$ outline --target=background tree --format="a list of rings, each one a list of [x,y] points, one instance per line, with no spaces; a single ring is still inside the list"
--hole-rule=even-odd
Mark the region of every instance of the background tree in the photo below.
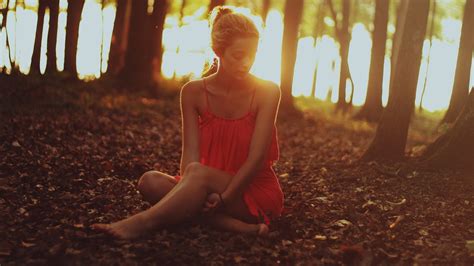
[[[132,84],[143,86],[152,85],[155,81],[155,72],[161,68],[162,44],[162,34],[164,23],[164,19],[168,5],[167,1],[163,0],[155,1],[153,7],[153,11],[149,15],[147,9],[147,0],[133,0],[132,4],[129,33],[128,38],[128,47],[125,58],[125,65],[121,72],[124,79]]]
[[[150,31],[151,41],[150,41],[152,56],[152,64],[150,70],[153,72],[149,74],[153,79],[157,80],[155,76],[161,75],[161,70],[163,54],[163,44],[162,39],[165,20],[167,12],[169,5],[168,0],[155,0],[154,3],[153,11],[151,15],[151,26]]]
[[[432,0],[431,3],[431,11],[429,29],[428,37],[429,39],[429,45],[427,58],[426,63],[426,67],[425,76],[423,84],[423,87],[420,99],[419,109],[420,113],[423,109],[423,100],[426,90],[427,82],[428,78],[429,70],[431,55],[432,46],[434,33],[434,26],[436,15],[436,9],[437,3],[436,5],[436,0]]]
[[[389,0],[376,0],[375,10],[374,27],[372,36],[372,47],[370,67],[369,74],[369,78],[365,103],[355,118],[374,122],[378,121],[383,110],[382,101],[382,92],[384,68],[384,62],[386,46],[388,17],[389,13]]]
[[[10,48],[10,43],[8,34],[7,23],[7,17],[8,11],[10,7],[10,2],[11,1],[7,0],[5,5],[4,9],[1,10],[2,18],[0,30],[1,32],[3,29],[4,28],[7,52],[8,59],[11,67],[12,69],[12,74],[15,70],[14,63],[11,55]],[[5,73],[6,73],[7,68],[5,67],[3,67],[2,72]],[[15,4],[16,6],[16,1]]]
[[[129,28],[131,11],[131,0],[117,0],[116,9],[116,15],[113,29],[108,67],[108,72],[113,75],[117,75],[122,68],[123,68],[124,64],[128,41],[127,37],[129,32]]]
[[[48,0],[49,16],[49,23],[47,45],[47,60],[46,73],[51,74],[57,72],[57,57],[56,53],[57,37],[58,29],[59,7],[59,0]]]
[[[348,61],[349,47],[351,37],[349,23],[350,10],[351,6],[350,4],[350,0],[342,0],[342,22],[340,28],[339,25],[336,11],[332,0],[326,0],[331,13],[334,22],[335,36],[339,43],[339,50],[341,61],[339,80],[338,95],[338,100],[337,104],[336,109],[344,112],[348,110],[348,105],[346,101],[346,85],[347,79],[350,79],[352,87],[354,86],[350,73]]]
[[[447,111],[442,121],[444,123],[451,123],[456,119],[466,102],[469,91],[470,73],[471,71],[472,57],[474,46],[474,0],[466,0],[462,25],[457,61],[454,81],[450,103]]]
[[[34,45],[30,69],[30,73],[34,73],[39,74],[40,72],[40,63],[41,51],[41,47],[43,32],[44,18],[45,12],[47,5],[47,0],[39,0],[38,4],[38,8],[37,15],[38,16],[36,28]]]
[[[324,19],[325,17],[325,10],[326,6],[325,4],[325,0],[319,0],[317,3],[317,10],[316,15],[314,19],[315,23],[314,24],[313,34],[314,42],[314,49],[316,50],[320,41],[322,35],[325,29]],[[320,56],[317,56],[315,64],[315,66],[312,83],[310,95],[311,98],[314,98],[315,96],[317,80],[319,61]],[[320,54],[318,50],[317,52],[319,54]]]
[[[458,118],[455,121],[454,125],[443,135],[438,138],[435,142],[428,146],[423,156],[425,160],[423,164],[427,166],[437,168],[442,167],[468,169],[474,169],[474,88],[472,88],[466,104]]]
[[[266,19],[270,9],[271,5],[271,0],[264,0],[262,1],[261,16],[264,24],[266,23]]]
[[[400,33],[401,43],[399,48],[397,61],[390,95],[387,107],[384,112],[376,132],[375,138],[362,158],[369,160],[376,159],[399,159],[403,157],[405,149],[409,124],[414,105],[417,84],[421,59],[423,42],[426,31],[429,8],[429,0],[408,0],[403,7],[403,29]]]
[[[294,68],[296,60],[299,31],[299,26],[302,17],[304,0],[286,0],[284,11],[284,25],[282,45],[281,81],[280,84],[282,95],[281,101],[283,108],[288,108],[293,109],[292,86],[294,74]]]
[[[64,70],[69,73],[73,75],[73,77],[77,77],[76,57],[77,53],[77,47],[79,32],[79,27],[81,19],[82,12],[85,0],[75,0],[68,2],[67,15],[66,32],[65,47]]]
[[[214,7],[219,6],[225,5],[225,0],[210,0],[210,2],[208,8],[208,13],[210,13],[213,9]]]

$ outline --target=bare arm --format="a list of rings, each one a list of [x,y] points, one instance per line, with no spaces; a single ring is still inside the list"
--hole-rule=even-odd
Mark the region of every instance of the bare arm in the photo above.
[[[222,194],[224,202],[234,199],[242,193],[254,176],[262,167],[269,148],[271,143],[273,130],[276,120],[280,99],[280,90],[276,84],[272,83],[264,88],[262,88],[264,95],[258,98],[262,99],[256,119],[255,127],[251,142],[247,159],[232,179],[230,183]]]
[[[182,123],[182,154],[180,164],[180,175],[183,175],[187,165],[192,162],[199,162],[199,136],[198,115],[198,111],[197,106],[194,99],[196,98],[196,91],[199,85],[194,82],[189,82],[182,87],[180,95],[180,103]]]

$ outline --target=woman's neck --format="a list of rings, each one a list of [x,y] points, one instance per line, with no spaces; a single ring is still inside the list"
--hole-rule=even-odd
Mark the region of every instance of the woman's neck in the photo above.
[[[250,87],[251,79],[251,75],[249,74],[243,79],[237,79],[228,73],[223,69],[219,68],[216,73],[215,76],[215,80],[219,87],[226,91],[226,95],[227,94],[232,90],[232,91],[239,90],[244,90]]]

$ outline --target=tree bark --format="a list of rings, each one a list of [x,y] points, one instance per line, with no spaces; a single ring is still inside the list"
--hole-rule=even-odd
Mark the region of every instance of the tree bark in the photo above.
[[[162,35],[165,17],[168,5],[167,0],[157,0],[154,2],[153,11],[149,16],[147,12],[147,0],[133,0],[132,5],[130,25],[130,29],[128,37],[128,47],[125,59],[125,64],[121,75],[124,79],[132,84],[140,86],[145,86],[154,85],[155,81],[155,74],[160,73],[163,50],[162,49]]]
[[[420,64],[424,37],[426,33],[427,21],[429,10],[429,0],[408,0],[408,5],[405,11],[404,31],[400,37],[401,41],[392,87],[392,92],[389,97],[388,105],[384,112],[376,132],[375,138],[362,158],[367,160],[380,159],[401,159],[404,155],[410,119],[413,112]]]
[[[348,104],[346,101],[346,84],[349,74],[348,56],[350,39],[349,26],[350,4],[350,0],[343,0],[342,23],[339,35],[340,50],[341,64],[339,79],[338,95],[337,110],[341,110],[344,112],[348,109]]]
[[[432,44],[434,32],[434,25],[436,14],[436,0],[432,0],[432,7],[430,23],[429,34],[429,46],[427,58],[426,69],[425,75],[422,92],[420,99],[419,109],[419,113],[423,111],[423,101],[426,89],[428,77],[430,63]]]
[[[128,39],[127,38],[129,32],[129,28],[131,11],[131,0],[117,0],[116,13],[111,43],[111,46],[107,72],[113,75],[117,75],[124,66],[125,59],[125,55],[127,50]]]
[[[404,30],[407,11],[408,5],[408,0],[400,0],[397,9],[396,31],[395,32],[392,40],[391,59],[391,64],[389,88],[389,95],[393,87],[392,86],[393,79],[395,75],[395,71],[397,64],[399,50],[402,40],[401,36]]]
[[[48,31],[47,50],[47,60],[46,73],[51,74],[57,72],[57,57],[56,53],[57,37],[58,28],[59,6],[59,0],[48,0],[49,14],[49,27]]]
[[[282,48],[281,80],[280,84],[282,95],[281,102],[283,108],[294,109],[292,94],[292,86],[294,74],[294,68],[296,60],[299,31],[299,25],[301,21],[303,9],[304,0],[286,0],[284,15],[284,24]]]
[[[439,168],[453,168],[474,170],[474,87],[470,93],[467,102],[459,116],[455,121],[452,127],[445,134],[441,136],[427,148],[423,156],[424,161],[422,162],[425,166]]]
[[[261,12],[261,14],[264,25],[266,25],[266,23],[267,15],[268,15],[271,4],[271,0],[263,0]]]
[[[153,58],[152,65],[150,69],[152,71],[151,76],[161,74],[161,70],[163,54],[163,44],[162,40],[164,25],[169,3],[168,4],[168,0],[155,0],[154,5],[153,12],[151,16],[151,28],[150,30],[151,40],[150,44]]]
[[[368,86],[367,91],[365,104],[360,111],[355,117],[357,119],[366,120],[370,122],[378,122],[378,121],[383,110],[382,101],[382,92],[384,68],[384,62],[386,45],[388,20],[389,2],[388,0],[376,0],[373,36],[372,39],[373,43],[372,47]]]
[[[76,57],[77,53],[77,48],[79,32],[79,27],[81,19],[82,12],[85,0],[75,0],[73,1],[69,1],[68,5],[67,14],[66,32],[65,47],[64,70],[69,73],[76,77],[77,77]]]
[[[32,56],[30,69],[30,73],[35,74],[39,74],[40,72],[40,68],[41,46],[43,33],[44,19],[44,18],[47,1],[45,0],[39,0],[38,7],[37,17],[38,17],[37,21],[35,37],[33,52]]]
[[[225,0],[211,0],[209,5],[208,8],[208,15],[216,6],[220,6],[225,5]]]
[[[319,42],[320,41],[318,41],[324,30],[324,18],[325,14],[324,9],[325,5],[324,4],[324,0],[321,0],[318,6],[318,9],[317,14],[315,20],[315,27],[313,31],[313,36],[315,41],[314,46],[315,51]],[[315,70],[314,70],[312,83],[310,95],[311,98],[315,98],[317,79],[319,63],[320,56],[319,55],[316,59]]]
[[[469,91],[469,84],[472,60],[472,56],[474,45],[474,0],[466,0],[462,25],[460,41],[455,76],[452,93],[450,103],[447,111],[442,121],[444,123],[452,123],[457,117],[465,104]]]
[[[149,68],[151,67],[152,54],[150,50],[149,19],[147,11],[147,0],[133,0],[132,3],[130,23],[130,30],[128,36],[128,48],[125,57],[125,63],[120,75],[124,80],[133,84],[141,86],[142,85],[148,85],[151,80]]]

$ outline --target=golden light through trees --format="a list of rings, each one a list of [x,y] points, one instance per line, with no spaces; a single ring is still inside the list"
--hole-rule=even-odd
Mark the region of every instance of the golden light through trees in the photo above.
[[[163,35],[164,52],[163,56],[162,75],[166,78],[195,77],[199,76],[206,62],[213,57],[209,44],[209,29],[202,15],[207,11],[207,6],[203,6],[192,15],[183,17],[183,26],[178,26],[179,14],[169,14],[166,19]],[[77,70],[81,79],[97,78],[106,71],[115,14],[115,1],[109,1],[103,9],[99,0],[86,0],[80,24],[77,57]],[[336,102],[340,61],[338,54],[338,45],[330,35],[323,35],[315,50],[313,37],[303,36],[299,39],[292,94],[309,96],[317,57],[319,61],[316,98],[326,99],[329,90],[332,90],[332,101]],[[448,18],[441,20],[443,40],[434,37],[433,42],[426,91],[423,102],[423,107],[431,111],[447,108],[453,82],[460,35],[461,21]],[[26,0],[22,5],[16,5],[16,11],[10,10],[7,16],[7,27],[11,56],[24,74],[29,72],[33,48],[37,17],[36,13],[38,0]],[[283,19],[280,10],[270,9],[255,62],[251,72],[260,77],[280,83],[281,45]],[[362,105],[365,100],[372,42],[370,32],[362,23],[354,23],[349,51],[349,65],[355,85],[354,105]],[[64,53],[67,0],[61,0],[58,27],[57,58],[58,69],[62,71],[64,63]],[[427,66],[426,61],[429,43],[425,40],[419,78],[416,103],[419,103]],[[0,34],[0,66],[10,68],[6,46],[6,33],[3,29]],[[41,71],[44,72],[46,60],[45,52],[49,22],[49,12],[47,8],[43,29]],[[385,57],[383,102],[385,105],[388,97],[388,83],[390,71],[390,54],[387,52]],[[474,83],[474,67],[471,71],[471,87]],[[329,27],[332,21],[328,16],[324,21]],[[346,89],[349,98],[350,90],[350,82]],[[389,31],[394,31],[393,25],[389,25]],[[10,6],[14,6],[16,1],[10,1]],[[387,47],[392,41],[387,40]]]

